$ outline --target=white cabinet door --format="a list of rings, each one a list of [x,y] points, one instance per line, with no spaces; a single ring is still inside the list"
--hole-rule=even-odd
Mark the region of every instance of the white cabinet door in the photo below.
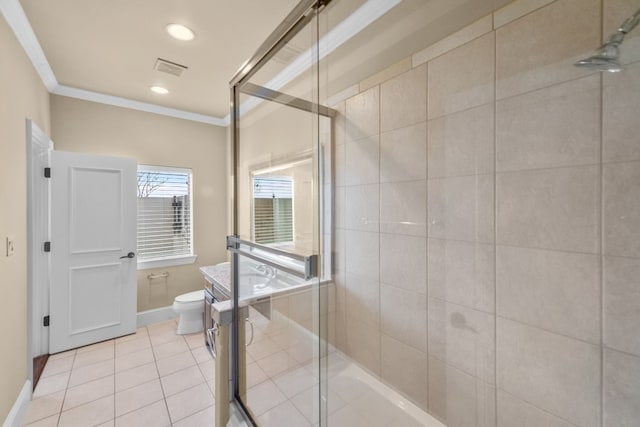
[[[52,196],[52,217],[50,317],[50,354],[132,333],[136,331],[137,287],[136,273],[137,269],[136,260],[137,165],[136,160],[57,151],[53,151],[51,172]]]

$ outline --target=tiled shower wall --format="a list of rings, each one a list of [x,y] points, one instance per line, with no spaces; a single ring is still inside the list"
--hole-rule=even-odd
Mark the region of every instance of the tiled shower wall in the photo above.
[[[335,106],[341,112],[336,123],[336,345],[354,360],[450,426],[538,427],[543,426],[640,426],[640,90],[640,36],[628,39],[622,47],[625,70],[617,74],[590,73],[571,64],[593,50],[640,6],[636,0],[519,0],[351,89],[358,93]]]

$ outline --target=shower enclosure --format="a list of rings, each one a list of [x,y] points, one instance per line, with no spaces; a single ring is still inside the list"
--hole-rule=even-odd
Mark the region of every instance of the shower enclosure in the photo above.
[[[227,243],[233,257],[232,400],[259,426],[443,426],[457,427],[584,426],[636,426],[640,419],[640,297],[640,121],[640,31],[629,31],[638,20],[636,0],[301,0],[231,81],[231,138],[233,150],[233,232]],[[616,74],[611,67],[574,67],[618,31]]]

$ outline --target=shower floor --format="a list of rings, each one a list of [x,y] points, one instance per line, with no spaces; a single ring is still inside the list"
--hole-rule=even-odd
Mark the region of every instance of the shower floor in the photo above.
[[[255,326],[255,340],[247,349],[247,404],[262,427],[302,427],[319,425],[318,357],[313,354],[319,343],[312,333],[289,319],[278,319],[274,322],[268,321],[258,313],[252,310],[250,316]],[[416,426],[445,427],[443,424],[366,371],[340,351],[330,346],[328,356],[323,363],[324,386],[326,407],[329,427],[388,427],[395,426],[412,427]]]

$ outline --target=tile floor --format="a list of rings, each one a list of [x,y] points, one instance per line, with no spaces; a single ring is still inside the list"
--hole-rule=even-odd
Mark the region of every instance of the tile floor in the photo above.
[[[30,427],[61,426],[146,426],[161,427],[212,426],[214,418],[214,368],[213,361],[205,346],[202,334],[176,335],[176,320],[172,320],[137,329],[135,334],[57,354],[50,357],[35,391],[23,424]]]
[[[24,420],[24,426],[34,427],[63,426],[159,427],[176,426],[210,427],[214,425],[214,362],[207,350],[201,333],[181,336],[176,334],[177,321],[172,320],[137,329],[135,334],[50,356]],[[252,309],[250,314],[255,326],[255,340],[247,349],[247,403],[261,427],[317,427],[319,414],[318,361],[314,354],[318,342],[310,333],[286,317],[271,322]],[[337,427],[376,427],[433,425],[419,423],[356,377],[344,374],[353,368],[352,361],[332,347],[326,365],[329,391],[327,399],[328,426]]]

